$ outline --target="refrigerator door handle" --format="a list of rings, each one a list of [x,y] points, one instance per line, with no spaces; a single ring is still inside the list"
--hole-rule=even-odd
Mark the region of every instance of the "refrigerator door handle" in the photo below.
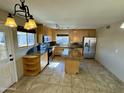
[[[89,41],[88,48],[88,53],[90,50],[90,39]]]

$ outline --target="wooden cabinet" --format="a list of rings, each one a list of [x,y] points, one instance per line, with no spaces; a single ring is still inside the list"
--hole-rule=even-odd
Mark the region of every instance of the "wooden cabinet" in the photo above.
[[[48,63],[48,53],[46,51],[46,53],[40,56],[40,62],[41,70],[43,70],[46,66]]]
[[[79,69],[80,63],[78,60],[75,60],[71,58],[66,58],[65,61],[65,72],[69,74],[75,74],[79,73]]]
[[[37,27],[36,31],[37,29],[36,33],[37,31],[37,43],[42,43],[42,39],[43,35],[48,35],[53,42],[53,38],[55,40],[53,36],[53,29],[50,28],[45,26],[42,24],[38,24]],[[54,32],[54,34],[55,34],[55,33]]]
[[[42,43],[43,30],[43,26],[44,25],[40,24],[38,25],[37,26],[36,32],[37,38],[37,43]]]
[[[39,56],[24,56],[23,59],[23,65],[24,71],[24,75],[36,75],[41,71],[40,62],[39,64],[40,58]]]
[[[64,48],[60,47],[55,47],[54,50],[54,56],[61,56],[63,51],[64,51]]]
[[[31,76],[32,74],[32,76],[35,75],[39,74],[39,72],[40,72],[47,66],[48,62],[48,53],[47,52],[41,55],[28,55],[23,57],[23,63],[24,75],[26,75]]]

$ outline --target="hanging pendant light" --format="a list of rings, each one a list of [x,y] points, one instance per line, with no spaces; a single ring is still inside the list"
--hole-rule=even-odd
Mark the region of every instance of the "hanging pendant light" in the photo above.
[[[14,19],[10,13],[9,12],[8,18],[6,20],[5,25],[11,27],[17,27],[17,25]]]
[[[30,19],[27,20],[25,24],[24,28],[28,30],[30,29],[34,29],[38,27],[37,26],[34,19],[32,15],[31,14]]]
[[[36,23],[33,17],[29,12],[29,10],[28,6],[24,4],[25,2],[25,0],[20,0],[21,4],[15,4],[14,8],[14,12],[13,16],[16,16],[17,13],[24,13],[24,15],[26,22],[24,26],[24,28],[28,30],[32,29],[36,29],[37,27]],[[8,18],[6,20],[5,25],[11,27],[17,27],[17,25],[14,19],[10,13],[9,12]]]
[[[120,28],[124,29],[124,22],[123,22],[120,27]]]
[[[29,25],[27,24],[29,24],[28,20],[25,22],[24,29],[29,30],[31,29]]]

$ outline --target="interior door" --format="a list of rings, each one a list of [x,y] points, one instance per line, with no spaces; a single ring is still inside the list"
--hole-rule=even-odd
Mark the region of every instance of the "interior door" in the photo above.
[[[6,27],[5,27],[2,25],[0,25],[0,93],[1,93],[8,88],[14,83],[17,81],[17,76],[15,64],[14,55],[13,46],[12,31],[10,31],[10,29]]]

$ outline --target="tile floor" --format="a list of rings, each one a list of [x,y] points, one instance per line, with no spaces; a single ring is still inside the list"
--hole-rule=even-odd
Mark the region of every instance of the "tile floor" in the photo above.
[[[101,65],[97,63],[93,60],[83,60],[81,61],[80,70],[80,74],[74,75],[69,75],[64,73],[64,60],[61,60],[63,59],[56,57],[58,58],[54,58],[54,59],[50,64],[42,73],[35,77],[24,77],[15,84],[4,93],[124,93],[124,84],[120,81],[113,75],[108,71]]]

